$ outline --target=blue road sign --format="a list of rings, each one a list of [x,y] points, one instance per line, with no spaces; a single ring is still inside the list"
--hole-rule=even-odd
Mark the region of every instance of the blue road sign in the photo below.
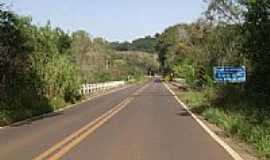
[[[246,81],[246,70],[245,66],[237,67],[224,66],[220,66],[218,67],[214,67],[214,80],[217,82],[226,83],[224,82],[233,83],[241,83]]]

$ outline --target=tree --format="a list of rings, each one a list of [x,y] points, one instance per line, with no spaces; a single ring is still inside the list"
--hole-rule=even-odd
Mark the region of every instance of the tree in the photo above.
[[[206,17],[211,21],[213,21],[217,23],[225,23],[236,24],[241,25],[245,18],[244,17],[245,13],[247,8],[246,9],[245,2],[246,4],[247,0],[206,0],[204,1],[208,3],[208,8],[205,13]]]
[[[157,43],[157,38],[155,37],[147,36],[143,38],[139,38],[132,41],[131,43],[126,41],[121,43],[119,42],[112,42],[110,43],[112,47],[113,48],[119,51],[139,51],[143,52],[154,53],[155,51],[155,47]]]
[[[32,49],[28,44],[26,40],[28,38],[26,33],[24,31],[25,27],[22,26],[28,26],[29,22],[27,18],[19,19],[16,15],[9,11],[6,11],[2,8],[0,8],[0,85],[1,95],[0,95],[3,99],[8,101],[13,98],[16,94],[16,90],[18,90],[26,84],[28,79],[27,79],[31,65],[30,63],[28,51]]]
[[[150,36],[145,36],[147,37],[137,39],[133,41],[132,40],[131,49],[135,51],[139,51],[153,53],[155,52],[155,48],[157,41],[157,39],[153,37],[153,38]]]
[[[245,21],[244,25],[245,33],[245,40],[243,50],[247,55],[247,57],[251,60],[252,66],[251,80],[252,86],[258,94],[270,103],[268,96],[269,96],[270,92],[269,93],[270,85],[270,56],[270,2],[266,0],[258,0],[254,1],[247,1],[245,4],[248,11],[245,15]]]

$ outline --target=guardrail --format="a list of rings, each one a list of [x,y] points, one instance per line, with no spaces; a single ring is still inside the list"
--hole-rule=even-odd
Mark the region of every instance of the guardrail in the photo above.
[[[81,90],[81,94],[85,94],[84,95],[93,93],[99,91],[103,91],[117,87],[121,86],[125,84],[125,81],[111,81],[109,82],[100,83],[92,84],[83,84]]]

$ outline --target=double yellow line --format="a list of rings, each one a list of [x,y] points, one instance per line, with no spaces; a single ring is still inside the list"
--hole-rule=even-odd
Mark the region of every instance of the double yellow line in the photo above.
[[[64,155],[81,142],[88,136],[101,126],[115,115],[122,110],[134,99],[134,95],[137,95],[143,91],[149,84],[148,82],[148,84],[144,86],[138,90],[134,93],[132,97],[128,97],[125,99],[120,103],[111,109],[94,120],[70,135],[47,150],[39,155],[35,158],[32,160],[41,160],[45,159],[52,160],[57,160],[64,156]]]

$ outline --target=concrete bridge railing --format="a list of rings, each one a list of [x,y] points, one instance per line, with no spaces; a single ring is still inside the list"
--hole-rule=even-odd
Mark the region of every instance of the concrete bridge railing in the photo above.
[[[99,91],[103,91],[117,87],[124,85],[125,85],[125,81],[112,81],[108,82],[101,83],[91,84],[83,84],[81,90],[80,89],[81,94],[84,94],[85,95],[93,93]]]

